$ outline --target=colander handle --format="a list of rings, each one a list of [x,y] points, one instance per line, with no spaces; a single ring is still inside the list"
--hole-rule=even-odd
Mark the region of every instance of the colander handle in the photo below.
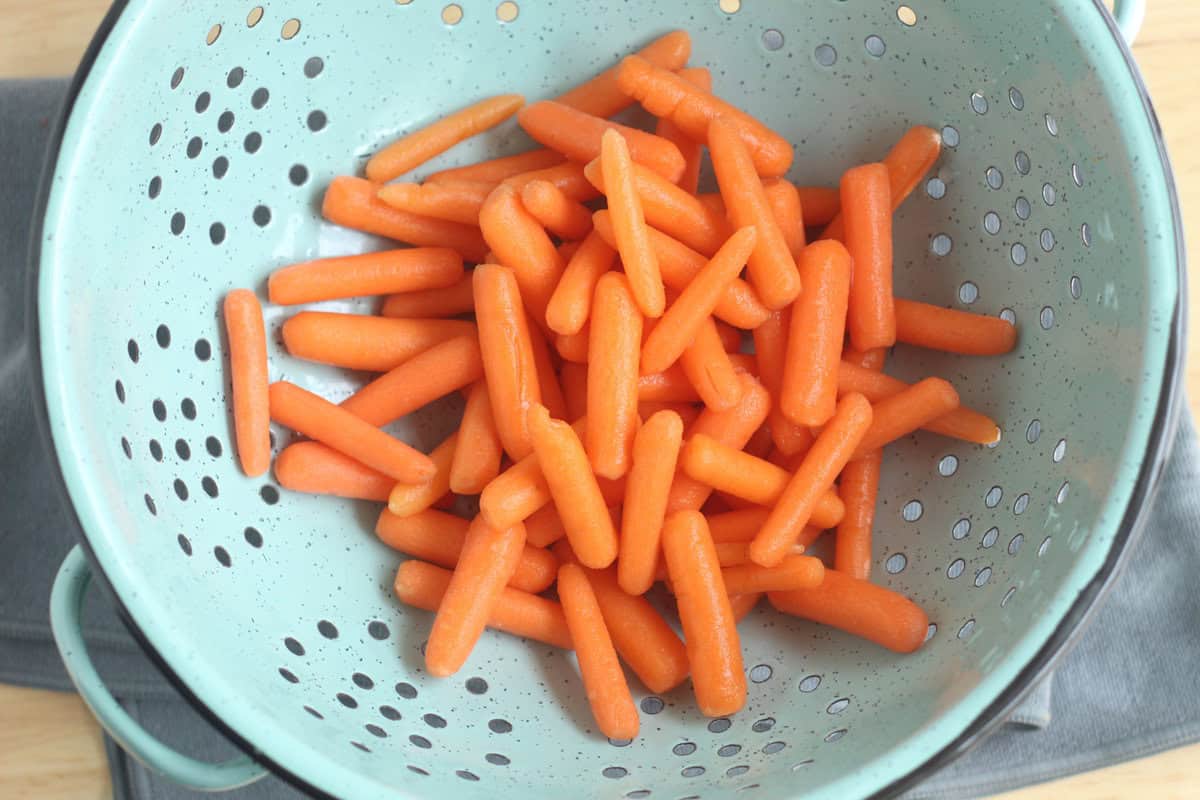
[[[147,767],[184,786],[201,791],[223,791],[246,785],[263,777],[269,772],[246,755],[216,764],[199,761],[179,753],[156,739],[126,712],[108,690],[87,653],[81,626],[83,602],[92,577],[91,569],[80,547],[76,546],[66,557],[58,572],[52,589],[50,615],[54,639],[71,679],[92,712],[108,733],[127,752]]]
[[[1146,0],[1114,0],[1112,14],[1127,44],[1132,46],[1142,26],[1146,12]]]

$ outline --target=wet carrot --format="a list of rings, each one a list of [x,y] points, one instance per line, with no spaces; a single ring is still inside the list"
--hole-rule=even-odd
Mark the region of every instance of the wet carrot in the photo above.
[[[541,401],[553,415],[559,418],[567,418],[567,413],[565,401],[555,368],[555,364],[543,332],[527,314],[528,323],[527,328],[530,333],[530,339]]]
[[[639,401],[638,412],[643,424],[655,414],[665,411],[669,411],[679,416],[686,428],[699,416],[701,409],[692,403],[663,402],[653,401]]]
[[[862,580],[868,580],[871,569],[873,527],[883,452],[878,450],[847,464],[842,471],[838,487],[838,494],[845,508],[845,514],[837,529],[835,540],[834,568],[847,575]]]
[[[296,357],[347,368],[375,372],[387,372],[434,346],[454,338],[474,335],[476,325],[464,320],[401,319],[328,312],[304,311],[289,318],[282,326],[282,338],[290,354]]]
[[[517,174],[506,179],[502,182],[520,193],[528,184],[539,181],[549,183],[557,188],[569,199],[576,202],[587,202],[599,196],[598,190],[587,180],[582,163],[566,162],[542,169]]]
[[[702,320],[691,343],[682,353],[679,362],[685,374],[706,406],[717,411],[729,410],[738,403],[742,395],[742,385],[733,361],[725,350],[711,316]]]
[[[683,421],[676,412],[664,411],[649,418],[637,432],[622,518],[617,575],[621,588],[630,595],[643,595],[653,584],[660,546],[661,529],[665,518],[667,500],[674,476],[683,433]]]
[[[791,454],[805,449],[811,444],[812,436],[807,427],[795,424],[784,415],[780,403],[780,397],[790,324],[790,308],[772,312],[768,319],[752,331],[758,375],[764,386],[771,395],[772,403],[768,424],[773,443],[781,451]]]
[[[354,460],[318,442],[300,441],[285,447],[274,460],[274,473],[280,485],[295,491],[385,502],[395,484],[395,480]]]
[[[564,362],[560,370],[559,376],[569,419],[578,419],[586,415],[587,393],[587,365],[569,362]],[[639,397],[641,390],[641,385],[639,380]]]
[[[521,200],[526,209],[550,232],[561,239],[572,240],[583,239],[591,231],[592,225],[591,211],[581,203],[571,200],[555,185],[547,181],[535,180],[525,185],[521,192]]]
[[[530,546],[541,548],[547,548],[565,537],[565,529],[555,507],[552,503],[547,503],[527,518],[524,522],[527,534],[527,541]]]
[[[762,598],[762,593],[753,593],[749,594],[735,595],[730,596],[730,603],[733,613],[735,622],[740,623],[755,608]]]
[[[849,169],[841,179],[841,203],[845,228],[844,241],[853,263],[853,272],[848,305],[847,328],[851,345],[859,350],[891,347],[897,341],[892,272],[892,210],[887,166],[880,164],[868,164]]]
[[[792,591],[800,589],[810,589],[820,585],[824,578],[825,570],[823,563],[819,559],[802,555],[788,555],[775,567],[764,567],[751,563],[721,567],[722,578],[728,592],[735,595],[760,592],[781,591]]]
[[[377,196],[384,204],[401,211],[477,227],[479,213],[484,201],[497,184],[489,182],[445,181],[437,183],[403,183],[387,184],[378,188]]]
[[[280,305],[290,305],[350,297],[366,296],[449,287],[463,278],[462,256],[455,251],[445,248],[408,248],[345,257],[321,259],[296,264],[273,271],[268,281],[268,294],[271,302]]]
[[[839,189],[813,186],[796,186],[799,196],[804,215],[804,222],[806,226],[825,226],[836,217],[840,210],[840,194]]]
[[[596,284],[602,275],[611,270],[616,258],[616,250],[609,246],[599,234],[592,230],[586,237],[567,265],[547,305],[546,320],[549,328],[559,334],[569,335],[579,333],[588,319]]]
[[[680,366],[676,365],[661,373],[641,375],[638,382],[639,400],[643,402],[661,402],[692,403],[699,402],[699,396]]]
[[[944,308],[920,302],[895,298],[897,341],[929,349],[968,355],[998,355],[1010,352],[1016,345],[1016,327],[1004,319]]]
[[[479,380],[484,372],[480,347],[476,336],[460,336],[440,343],[420,353],[372,381],[341,403],[342,408],[375,426],[382,427],[435,400]]]
[[[533,150],[439,171],[428,176],[425,180],[426,184],[445,182],[472,182],[496,184],[514,175],[547,168],[560,164],[565,160],[563,156],[555,151],[540,148]]]
[[[690,138],[673,122],[668,118],[660,118],[656,125],[654,133],[676,144],[685,158],[686,166],[678,184],[684,191],[694,195],[698,191],[699,176],[703,152],[703,140]],[[707,68],[682,68],[678,73],[682,78],[705,92],[711,92],[712,86],[711,74]]]
[[[798,259],[806,244],[805,215],[798,189],[790,182],[784,179],[778,179],[764,184],[764,192],[773,217],[778,225],[789,252],[793,259]]]
[[[567,362],[583,365],[587,364],[589,356],[590,323],[584,326],[578,333],[566,335],[559,334],[555,338],[555,349],[559,356]]]
[[[614,66],[556,98],[557,102],[599,117],[610,117],[632,104],[634,99],[623,93],[617,83],[617,71],[620,66]],[[686,31],[676,30],[662,36],[636,53],[653,64],[668,70],[678,70],[686,64],[691,51],[690,37]]]
[[[474,308],[472,275],[468,274],[455,284],[446,288],[418,291],[392,295],[384,301],[380,312],[383,317],[404,318],[442,318],[473,312]]]
[[[252,477],[264,474],[269,467],[271,452],[269,424],[268,375],[266,337],[261,305],[252,291],[245,289],[236,289],[226,294],[223,305],[223,313],[230,351],[229,366],[235,434],[239,462],[244,473]]]
[[[544,325],[546,305],[563,272],[564,262],[542,225],[525,209],[516,190],[505,184],[495,189],[484,204],[479,217],[480,228],[487,243],[501,263],[513,271],[521,291],[521,300],[538,321],[539,326]],[[481,299],[477,291],[476,300]]]
[[[457,444],[458,436],[457,432],[451,434],[428,455],[436,470],[432,478],[425,482],[415,484],[397,483],[389,495],[388,502],[388,510],[393,514],[400,517],[407,517],[421,512],[431,507],[449,491],[449,474]]]
[[[948,382],[940,378],[926,378],[896,394],[873,405],[873,419],[855,454],[855,458],[861,458],[957,408],[959,404],[958,394]]]
[[[642,335],[642,319],[626,276],[614,272],[601,276],[596,286],[589,336],[587,387],[588,422],[586,432],[586,448],[593,472],[599,476],[615,479],[621,477],[628,470],[638,426],[637,414],[639,358]]]
[[[641,201],[634,186],[633,166],[626,140],[617,131],[605,131],[601,142],[602,169],[617,248],[633,295],[643,315],[655,318],[661,316],[665,307],[665,292],[656,255],[650,245]]]
[[[479,494],[487,484],[498,475],[503,451],[494,420],[493,411],[485,381],[477,381],[467,393],[467,400],[458,432],[458,441],[450,467],[448,485],[450,490],[457,494],[470,495]]]

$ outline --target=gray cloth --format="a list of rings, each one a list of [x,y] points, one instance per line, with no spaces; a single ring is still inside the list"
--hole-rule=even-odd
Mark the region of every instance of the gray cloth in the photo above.
[[[980,796],[1153,753],[1200,738],[1200,699],[1192,666],[1200,662],[1200,631],[1178,622],[1200,619],[1200,596],[1192,588],[1200,570],[1200,540],[1195,536],[1200,514],[1200,459],[1190,418],[1183,423],[1146,535],[1093,624],[1051,677],[1036,688],[1001,730],[965,756],[905,795],[908,800]],[[0,484],[0,623],[0,681],[63,690],[71,688],[51,640],[47,615],[53,573],[80,533],[51,490],[51,455],[32,422],[29,364],[31,345],[26,339],[23,301],[29,277],[25,257],[36,185],[50,124],[67,86],[63,81],[0,83],[0,241],[0,389],[0,457],[20,460],[3,468]],[[197,758],[216,760],[232,757],[236,750],[181,699],[137,647],[106,599],[93,591],[85,616],[87,639],[102,675],[132,715],[162,740]],[[170,800],[198,796],[147,771],[108,742],[115,798]],[[269,800],[305,797],[280,779],[270,778],[228,795],[236,800]]]

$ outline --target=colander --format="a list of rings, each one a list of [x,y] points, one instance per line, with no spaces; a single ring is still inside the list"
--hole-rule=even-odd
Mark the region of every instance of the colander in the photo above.
[[[1021,0],[1008,3],[746,0],[589,1],[279,0],[130,0],[114,7],[85,60],[48,174],[36,300],[47,427],[86,540],[63,564],[51,609],[60,650],[81,692],[104,725],[136,757],[182,783],[209,789],[241,785],[271,770],[316,793],[347,798],[621,798],[845,797],[896,793],[963,751],[999,721],[1071,638],[1136,533],[1170,439],[1181,350],[1182,239],[1169,168],[1150,104],[1113,19],[1094,0]],[[607,741],[594,730],[572,655],[499,634],[485,635],[460,676],[438,681],[424,673],[421,654],[432,616],[397,604],[389,589],[399,557],[372,536],[375,506],[283,492],[269,479],[245,479],[234,460],[219,299],[231,286],[261,287],[271,270],[296,261],[381,247],[384,243],[322,222],[318,203],[329,178],[359,171],[366,156],[399,133],[484,96],[519,90],[532,99],[552,95],[674,27],[692,32],[695,62],[712,67],[716,88],[796,142],[795,180],[833,186],[846,165],[878,159],[911,124],[941,129],[945,155],[897,214],[896,279],[898,294],[1016,320],[1021,340],[1014,354],[983,360],[897,348],[889,368],[903,379],[942,374],[1003,426],[1003,440],[993,449],[921,434],[890,450],[879,499],[873,580],[915,598],[932,618],[927,646],[907,657],[760,607],[741,627],[751,692],[745,710],[728,720],[701,717],[687,688],[656,697],[635,684],[643,728],[637,741]],[[140,639],[189,698],[247,754],[229,764],[202,764],[153,740],[112,700],[84,652],[78,611],[94,569]],[[271,374],[340,400],[364,377],[291,359],[273,340]],[[511,124],[454,149],[429,169],[525,149],[530,142]],[[428,450],[455,424],[456,400],[404,420],[399,433]],[[1132,30],[1141,4],[1123,4],[1117,14]],[[368,312],[370,304],[347,301],[328,308]],[[276,331],[284,312],[270,307],[267,326]]]

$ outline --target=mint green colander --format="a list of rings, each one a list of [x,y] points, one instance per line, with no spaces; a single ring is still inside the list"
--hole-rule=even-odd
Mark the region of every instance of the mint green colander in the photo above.
[[[292,2],[129,0],[111,13],[80,74],[48,181],[37,302],[47,425],[87,541],[65,564],[54,593],[55,635],[82,694],[113,735],[148,765],[190,785],[213,789],[251,781],[269,768],[316,792],[347,798],[621,798],[846,797],[895,792],[961,752],[1001,718],[1072,636],[1136,531],[1164,454],[1180,357],[1182,246],[1169,171],[1151,108],[1114,23],[1094,0],[1024,0],[1008,3],[735,0],[547,2],[340,0]],[[1005,358],[975,359],[897,348],[889,369],[907,380],[933,373],[952,379],[966,402],[1001,421],[1003,442],[987,449],[925,434],[891,449],[880,494],[873,579],[915,598],[934,622],[923,650],[907,657],[760,607],[741,627],[751,690],[746,708],[730,720],[700,717],[687,687],[659,698],[635,684],[643,734],[634,742],[608,742],[595,731],[571,654],[488,633],[458,677],[436,681],[423,672],[421,650],[432,616],[398,605],[389,589],[399,557],[372,536],[375,506],[290,493],[240,474],[233,453],[219,299],[232,286],[258,287],[282,264],[380,247],[380,241],[324,223],[317,211],[324,186],[399,133],[484,96],[520,90],[531,99],[550,96],[667,30],[684,27],[694,36],[694,62],[712,67],[716,88],[798,144],[793,180],[833,186],[846,165],[879,158],[911,124],[941,129],[945,154],[897,215],[896,276],[900,295],[1016,320],[1020,346]],[[151,740],[108,695],[83,651],[78,610],[92,568],[104,576],[132,627],[182,688],[247,754],[231,764],[204,765]],[[296,361],[273,338],[271,373],[338,400],[363,377]],[[429,169],[522,149],[530,144],[512,124],[453,150]],[[455,423],[453,401],[407,420],[399,432],[428,449]],[[269,307],[267,324],[276,332],[285,312]],[[1138,4],[1119,9],[1132,30]],[[368,312],[356,301],[328,307]]]

